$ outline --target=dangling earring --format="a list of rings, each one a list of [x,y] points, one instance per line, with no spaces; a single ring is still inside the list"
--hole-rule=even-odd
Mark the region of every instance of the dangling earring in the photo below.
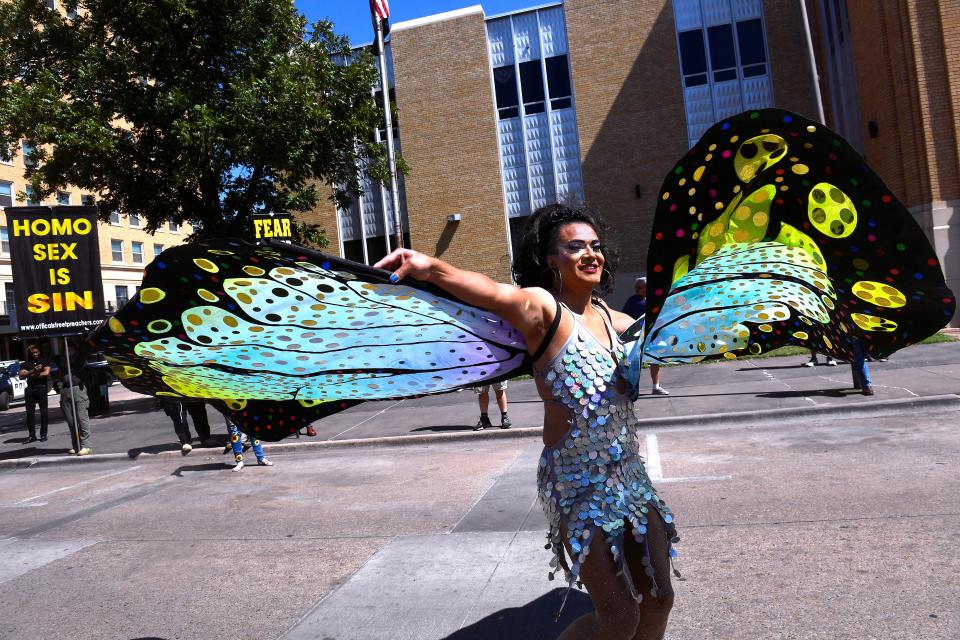
[[[551,267],[548,269],[551,273],[551,277],[555,286],[559,279],[559,287],[557,293],[558,296],[562,291],[562,275],[557,267]]]
[[[611,273],[607,269],[603,269],[601,274],[600,285],[600,289],[608,289],[612,281],[613,277]],[[606,283],[604,280],[604,276],[606,276]]]

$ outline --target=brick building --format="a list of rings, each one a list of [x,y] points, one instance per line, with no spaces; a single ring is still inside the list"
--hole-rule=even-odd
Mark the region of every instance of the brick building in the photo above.
[[[134,215],[122,217],[115,213],[108,223],[101,223],[98,227],[101,260],[99,265],[90,268],[100,268],[104,289],[104,299],[108,312],[125,303],[139,289],[145,267],[165,248],[183,243],[193,229],[171,223],[152,236],[143,230],[144,222]],[[15,151],[7,150],[0,155],[0,288],[0,360],[24,357],[23,346],[12,339],[17,333],[16,315],[7,223],[4,207],[31,204],[56,205],[94,204],[94,195],[74,190],[61,191],[47,201],[32,201],[24,175],[24,158],[29,156],[30,148],[28,144]],[[26,195],[26,199],[19,199],[18,194]]]
[[[746,109],[777,106],[818,119],[817,78],[810,64],[800,0],[568,0],[502,15],[486,16],[480,5],[396,24],[392,28],[388,65],[399,117],[403,154],[411,168],[404,185],[404,223],[412,247],[508,282],[512,238],[532,209],[554,201],[583,201],[599,210],[611,224],[623,259],[611,303],[618,304],[630,293],[633,276],[644,273],[650,228],[661,181],[670,168],[713,122]],[[956,235],[958,184],[956,92],[960,91],[960,3],[913,0],[806,0],[827,123],[852,141],[927,229],[947,270],[948,284],[960,291]],[[311,216],[330,233],[332,249],[351,259],[373,262],[387,251],[389,200],[380,186],[365,179],[363,195],[349,211],[338,211],[326,201]]]

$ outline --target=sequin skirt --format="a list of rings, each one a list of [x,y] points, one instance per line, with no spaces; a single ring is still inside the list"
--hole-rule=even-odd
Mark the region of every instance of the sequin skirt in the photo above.
[[[646,540],[648,517],[651,509],[656,510],[665,523],[671,559],[676,556],[671,543],[679,541],[670,510],[657,494],[646,472],[632,429],[615,429],[614,436],[604,442],[596,437],[598,428],[577,420],[565,439],[553,447],[545,447],[539,461],[538,484],[540,500],[550,526],[547,548],[552,548],[554,555],[549,576],[552,581],[557,570],[561,568],[570,587],[579,582],[579,569],[592,549],[603,543],[607,545],[622,574],[633,597],[639,602],[642,598],[624,557],[624,537],[629,530],[643,551],[642,562],[652,585],[651,596],[659,596]],[[566,563],[561,524],[566,528],[569,545],[573,553],[570,563]],[[600,431],[609,433],[610,429],[600,427]]]

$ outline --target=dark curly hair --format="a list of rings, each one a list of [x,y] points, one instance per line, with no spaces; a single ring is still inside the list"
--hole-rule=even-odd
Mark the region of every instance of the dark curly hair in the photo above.
[[[542,287],[549,290],[553,287],[555,277],[547,262],[547,258],[554,250],[560,229],[567,224],[579,222],[589,224],[595,231],[603,244],[604,270],[608,277],[601,277],[601,284],[596,291],[603,296],[611,290],[613,283],[613,273],[617,267],[619,256],[615,248],[608,244],[609,228],[595,211],[586,206],[572,207],[561,204],[552,204],[540,208],[531,214],[522,232],[512,264],[512,271],[515,281],[522,287]]]

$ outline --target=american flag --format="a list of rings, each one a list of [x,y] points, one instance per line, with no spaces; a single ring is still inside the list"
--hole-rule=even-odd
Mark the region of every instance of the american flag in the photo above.
[[[370,0],[371,14],[376,16],[381,20],[387,20],[389,16],[388,0]]]

